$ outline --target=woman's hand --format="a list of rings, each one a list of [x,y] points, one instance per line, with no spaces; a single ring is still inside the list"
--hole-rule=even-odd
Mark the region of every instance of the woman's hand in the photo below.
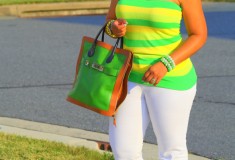
[[[111,30],[114,35],[118,37],[121,37],[125,35],[126,31],[126,27],[127,23],[126,20],[122,19],[118,19],[116,20],[112,23]]]
[[[155,86],[159,83],[161,79],[165,76],[167,72],[167,68],[165,66],[162,62],[159,62],[155,64],[150,67],[145,73],[142,80],[146,82],[150,82],[149,83],[154,85]]]

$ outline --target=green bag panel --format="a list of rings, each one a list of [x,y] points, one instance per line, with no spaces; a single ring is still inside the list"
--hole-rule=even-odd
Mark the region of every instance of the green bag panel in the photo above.
[[[111,95],[110,90],[114,88],[113,87],[115,83],[116,78],[112,76],[109,76],[98,71],[84,66],[81,66],[82,68],[77,76],[85,77],[83,78],[79,78],[76,82],[74,86],[74,88],[69,95],[75,99],[77,99],[90,106],[97,107],[95,106],[100,106],[100,108],[98,109],[108,110],[109,103],[111,98]],[[105,88],[103,86],[101,89],[102,83],[106,83]],[[90,92],[85,92],[88,91]]]

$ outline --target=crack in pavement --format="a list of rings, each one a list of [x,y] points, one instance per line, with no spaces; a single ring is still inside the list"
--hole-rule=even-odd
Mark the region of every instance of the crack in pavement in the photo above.
[[[235,75],[213,75],[211,76],[198,76],[198,78],[217,78],[230,77],[235,77]]]
[[[0,87],[0,91],[2,88],[2,90],[9,89],[16,89],[29,88],[33,88],[46,87],[50,87],[65,86],[70,86],[74,84],[71,83],[63,83],[59,84],[50,84],[34,85],[30,85],[16,86],[4,87]],[[196,96],[195,100],[194,101],[196,102],[202,100],[204,101],[202,102],[213,103],[218,104],[222,104],[235,105],[235,103],[231,102],[225,102],[215,101],[209,100],[199,96]],[[218,77],[217,75],[216,77]]]
[[[231,102],[224,102],[216,101],[208,100],[202,97],[198,96],[197,95],[194,101],[196,102],[202,100],[203,100],[203,102],[211,103],[220,104],[234,105],[235,105],[235,103]]]
[[[34,88],[45,87],[49,87],[64,86],[70,86],[74,84],[71,83],[63,83],[59,84],[48,84],[34,85],[29,85],[15,86],[1,87],[0,86],[0,90],[3,89],[15,89],[30,88]]]
[[[0,87],[0,91],[2,89],[11,89],[26,88],[32,88],[45,87],[49,87],[64,86],[73,85],[73,83],[61,83],[59,84],[48,84],[34,85],[30,85],[14,86],[4,86]],[[231,77],[235,77],[235,75],[214,75],[212,76],[198,76],[198,78],[216,78]]]

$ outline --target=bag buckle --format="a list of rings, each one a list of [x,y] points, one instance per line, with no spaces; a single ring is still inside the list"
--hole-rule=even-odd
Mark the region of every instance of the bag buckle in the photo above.
[[[103,72],[104,68],[103,66],[95,63],[93,63],[91,67],[99,71]]]

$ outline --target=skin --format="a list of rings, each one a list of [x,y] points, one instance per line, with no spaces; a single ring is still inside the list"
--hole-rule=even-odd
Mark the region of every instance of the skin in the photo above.
[[[182,62],[193,55],[194,54],[204,45],[207,39],[207,28],[202,6],[201,0],[171,0],[175,3],[181,6],[182,8],[182,13],[186,28],[188,33],[188,37],[187,38],[181,46],[180,46],[170,55],[174,61],[176,65]],[[160,81],[166,74],[167,73],[167,69],[163,63],[159,62],[154,64],[147,70],[142,79],[144,81],[154,85],[157,85]],[[114,19],[115,20],[113,24],[111,29],[113,34],[119,37],[121,37],[125,35],[126,31],[126,24],[125,26],[126,21],[123,19],[116,19],[115,8],[118,1],[119,0],[112,0],[111,3],[109,11],[107,15],[106,20],[107,21]],[[152,79],[156,79],[155,83],[150,82]]]

